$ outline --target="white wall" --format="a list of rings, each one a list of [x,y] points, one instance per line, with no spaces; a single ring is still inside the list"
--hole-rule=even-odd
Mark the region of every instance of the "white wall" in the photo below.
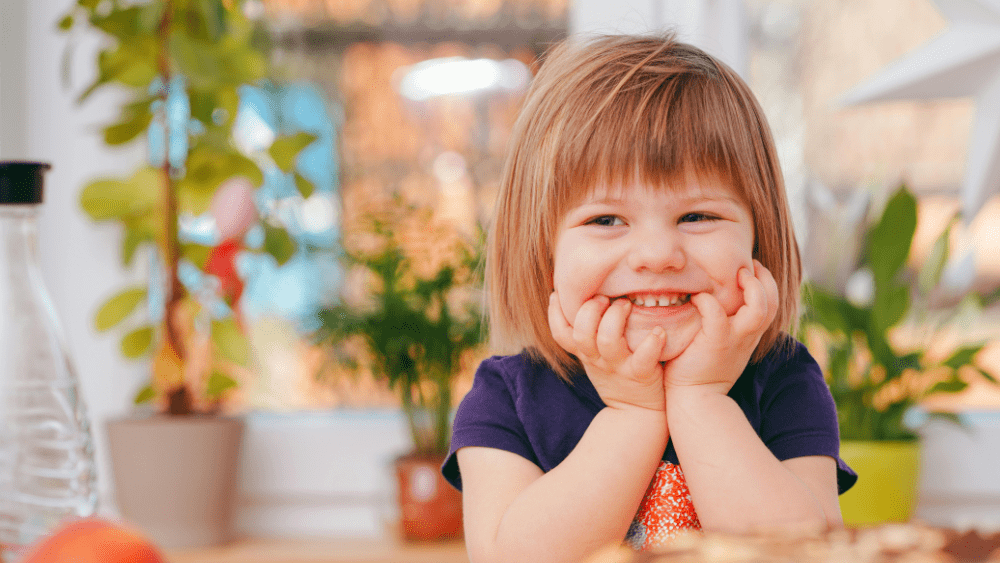
[[[24,150],[26,130],[26,117],[23,110],[23,102],[26,98],[25,90],[27,62],[27,30],[23,24],[26,18],[26,3],[19,0],[3,1],[0,5],[0,156],[18,154]]]

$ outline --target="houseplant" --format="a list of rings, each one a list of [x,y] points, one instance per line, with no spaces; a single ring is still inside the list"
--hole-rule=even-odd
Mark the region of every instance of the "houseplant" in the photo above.
[[[101,178],[83,187],[80,200],[83,209],[93,220],[122,226],[122,263],[137,268],[137,256],[145,255],[150,282],[120,290],[98,308],[94,325],[102,331],[126,324],[120,350],[128,358],[151,357],[151,382],[136,394],[136,403],[153,403],[164,416],[115,420],[108,424],[118,508],[165,546],[206,545],[227,539],[243,420],[220,415],[220,404],[250,363],[250,352],[239,309],[242,285],[234,260],[240,252],[264,252],[284,263],[295,251],[295,241],[273,216],[257,212],[253,195],[269,168],[279,167],[307,196],[313,185],[294,170],[295,157],[315,139],[307,133],[278,136],[267,150],[248,151],[233,140],[233,129],[240,107],[240,88],[265,82],[273,73],[267,53],[267,34],[260,20],[250,17],[258,3],[240,0],[152,0],[140,3],[117,0],[78,0],[58,23],[62,31],[95,30],[106,40],[96,59],[97,77],[80,95],[81,102],[98,90],[114,90],[123,95],[119,119],[103,129],[104,143],[113,146],[146,141],[149,159],[126,178]],[[183,236],[180,218],[210,218],[217,236],[208,241]],[[244,236],[256,222],[265,235],[260,249],[246,245]]]
[[[998,298],[997,292],[983,297],[966,291],[958,308],[935,310],[929,306],[932,297],[945,292],[941,277],[949,260],[949,236],[959,217],[955,215],[940,235],[920,272],[913,272],[906,266],[917,223],[917,198],[903,185],[893,193],[878,218],[861,223],[860,255],[847,257],[854,272],[840,289],[815,279],[806,284],[803,295],[805,308],[801,336],[820,359],[838,410],[843,458],[859,472],[859,483],[840,499],[846,523],[859,525],[910,518],[914,508],[920,459],[918,437],[906,424],[907,413],[923,399],[935,393],[960,391],[967,388],[970,371],[996,384],[996,378],[976,362],[984,343],[959,343],[941,352],[942,332],[950,326],[958,311],[974,314]],[[944,412],[934,415],[955,417]]]
[[[363,274],[361,294],[321,313],[323,328],[318,335],[343,363],[367,366],[376,377],[383,378],[397,394],[413,440],[413,450],[396,460],[402,532],[406,540],[452,539],[461,535],[461,497],[440,477],[440,467],[449,448],[454,381],[464,364],[484,340],[482,320],[482,279],[479,264],[482,241],[481,231],[473,243],[457,233],[453,226],[435,219],[431,210],[406,204],[398,196],[380,209],[363,214],[355,231],[344,233],[345,259],[350,268]],[[349,354],[345,344],[360,339],[362,353]]]

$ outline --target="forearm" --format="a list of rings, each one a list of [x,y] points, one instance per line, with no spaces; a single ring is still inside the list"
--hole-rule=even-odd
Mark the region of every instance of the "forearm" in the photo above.
[[[762,442],[735,401],[723,394],[684,389],[668,391],[667,402],[668,422],[674,446],[703,529],[715,531],[744,532],[761,529],[790,529],[809,531],[826,527],[826,519],[822,506],[803,481],[778,460]]]
[[[559,465],[529,485],[508,507],[498,525],[491,561],[528,561],[535,562],[580,561],[596,549],[623,539],[661,458],[667,442],[665,413],[642,409],[622,410],[605,408],[594,419],[573,452]]]

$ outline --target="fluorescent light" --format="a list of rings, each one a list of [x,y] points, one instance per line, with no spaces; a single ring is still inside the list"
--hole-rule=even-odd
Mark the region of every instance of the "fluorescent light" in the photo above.
[[[399,82],[399,91],[406,98],[415,101],[424,101],[433,97],[449,95],[470,95],[481,93],[500,91],[516,92],[524,89],[530,81],[530,72],[524,64],[514,59],[499,61],[484,58],[471,60],[464,57],[449,57],[428,60],[401,69],[402,77]]]

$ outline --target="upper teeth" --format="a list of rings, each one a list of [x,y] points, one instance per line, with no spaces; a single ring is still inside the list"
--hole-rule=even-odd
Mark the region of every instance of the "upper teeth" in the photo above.
[[[642,295],[631,297],[630,300],[634,305],[650,307],[657,306],[672,306],[686,303],[691,294],[676,294],[670,296],[658,295]]]

